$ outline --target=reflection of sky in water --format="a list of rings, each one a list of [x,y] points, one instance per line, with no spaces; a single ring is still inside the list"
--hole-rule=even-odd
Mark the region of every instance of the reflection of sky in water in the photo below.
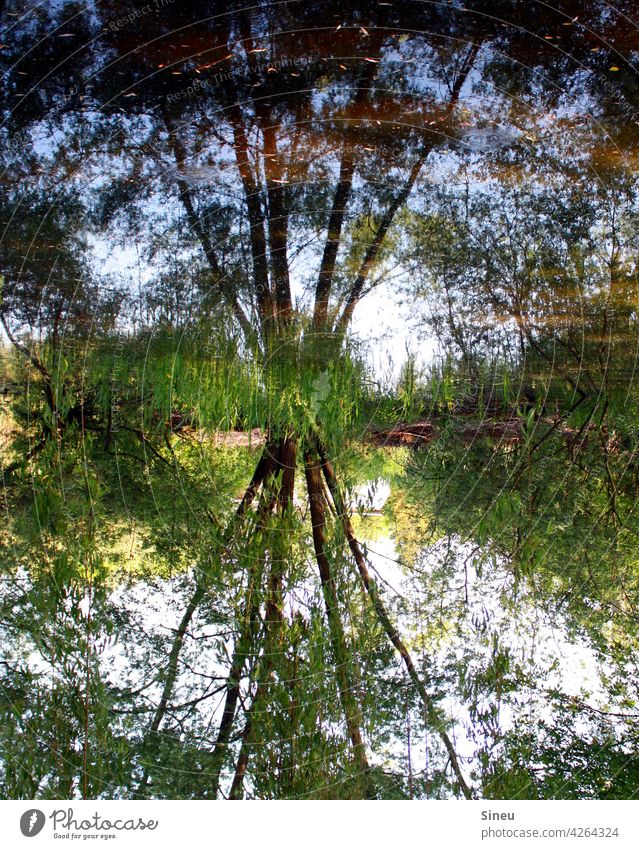
[[[566,696],[580,697],[593,707],[605,710],[607,702],[600,675],[603,670],[592,648],[585,643],[571,639],[565,621],[534,603],[534,599],[519,588],[519,602],[513,608],[503,606],[501,594],[512,590],[512,574],[497,562],[484,568],[480,578],[473,564],[472,547],[455,540],[440,541],[422,554],[418,565],[419,573],[407,569],[398,562],[398,552],[392,536],[386,535],[367,542],[367,555],[378,582],[384,589],[388,605],[392,598],[400,598],[402,614],[395,619],[404,638],[416,661],[425,657],[415,642],[428,618],[437,616],[438,600],[427,600],[424,588],[437,581],[436,571],[445,555],[454,568],[442,585],[439,602],[447,606],[463,602],[463,614],[442,620],[442,627],[427,651],[427,668],[437,670],[450,668],[452,659],[461,660],[472,644],[474,656],[472,662],[475,669],[488,666],[491,659],[493,634],[497,634],[500,648],[510,650],[511,664],[518,663],[544,684],[536,693],[533,689],[516,690],[499,706],[498,727],[503,733],[515,727],[519,716],[552,724],[552,712],[543,692],[556,690]],[[458,754],[470,763],[476,750],[476,743],[472,738],[472,720],[466,707],[459,698],[449,695],[440,702],[446,713],[454,722],[454,736]],[[390,493],[390,487],[378,481],[371,498],[366,502],[366,486],[358,489],[358,500],[364,509],[380,510]],[[413,729],[416,748],[427,759],[422,732]],[[486,625],[486,639],[480,642],[472,621],[480,621]],[[402,742],[392,747],[396,754],[401,753]],[[508,702],[520,702],[517,712]],[[580,722],[577,718],[574,730],[579,731]],[[365,542],[366,526],[364,522],[362,534]]]

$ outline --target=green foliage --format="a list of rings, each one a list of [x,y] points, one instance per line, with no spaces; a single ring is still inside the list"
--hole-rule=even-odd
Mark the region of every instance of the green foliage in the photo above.
[[[5,523],[0,535],[0,792],[7,798],[213,798],[230,793],[244,766],[243,794],[262,799],[447,798],[461,793],[449,748],[459,747],[472,791],[487,798],[630,798],[637,786],[638,571],[637,289],[636,93],[628,71],[616,92],[607,81],[611,57],[582,37],[584,28],[621,53],[632,48],[626,21],[605,2],[588,3],[562,32],[562,50],[548,50],[558,10],[538,7],[531,36],[528,4],[493,3],[490,15],[460,14],[460,4],[229,4],[222,15],[211,15],[211,3],[163,4],[162,14],[123,15],[121,2],[106,0],[86,10],[74,2],[45,3],[24,17],[4,10],[13,37],[2,48],[3,175],[0,315],[3,335],[0,425]],[[415,336],[397,376],[374,374],[350,324],[367,292],[384,285],[405,299]],[[395,425],[427,419],[419,448],[374,449]],[[582,680],[571,680],[551,641],[591,663]],[[392,492],[380,515],[367,516],[367,502],[386,484]],[[317,491],[308,481],[323,451],[335,467],[337,485],[324,464]],[[360,749],[370,760],[367,782]]]

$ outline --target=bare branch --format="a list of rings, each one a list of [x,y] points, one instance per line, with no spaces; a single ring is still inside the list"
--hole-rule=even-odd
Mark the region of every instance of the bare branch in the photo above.
[[[366,252],[357,275],[351,287],[342,312],[336,323],[335,332],[339,334],[344,333],[350,322],[355,308],[361,297],[367,280],[378,259],[382,245],[398,211],[405,203],[410,195],[419,174],[429,155],[437,144],[437,138],[431,134],[414,165],[404,186],[393,200],[383,216],[374,238]],[[445,118],[450,117],[458,101],[460,93],[473,65],[482,43],[473,44],[453,85],[450,97],[444,113]]]

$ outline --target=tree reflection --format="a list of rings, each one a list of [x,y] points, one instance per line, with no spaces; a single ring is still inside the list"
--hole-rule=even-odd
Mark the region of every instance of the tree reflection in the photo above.
[[[479,670],[471,651],[436,659],[436,578],[420,565],[436,539],[476,547],[477,580],[506,569],[505,609],[526,589],[530,605],[554,609],[565,628],[580,628],[605,664],[609,704],[633,700],[633,681],[620,683],[621,645],[634,659],[634,579],[636,255],[634,33],[630,5],[562,3],[555,8],[514,3],[269,3],[250,8],[162,0],[138,7],[108,0],[90,9],[67,2],[4,10],[2,321],[4,330],[6,555],[3,786],[7,796],[237,797],[558,796],[566,718],[562,694],[546,688],[541,696],[552,709],[545,733],[505,731],[478,703],[503,698],[510,648],[494,641],[488,670]],[[411,303],[416,335],[437,340],[443,356],[424,377],[409,358],[397,391],[380,385],[350,332],[371,291],[388,290],[390,311],[402,296]],[[397,463],[371,446],[397,441],[419,446],[391,474],[394,493],[386,510],[399,559],[413,577],[409,608],[379,581],[349,504],[351,485],[382,477],[375,465]],[[592,752],[592,773],[613,773],[627,743],[620,730],[613,752],[584,738],[571,751]],[[417,777],[403,748],[410,719],[431,747],[428,773]],[[509,682],[513,694],[534,674],[531,659]],[[589,775],[569,793],[598,795],[600,784]],[[476,625],[460,601],[453,611],[461,632]],[[459,705],[469,710],[469,724],[460,753]],[[605,785],[612,796],[627,794],[628,774],[622,780]],[[219,446],[224,431],[238,442],[259,445]],[[158,595],[156,615],[140,613]]]

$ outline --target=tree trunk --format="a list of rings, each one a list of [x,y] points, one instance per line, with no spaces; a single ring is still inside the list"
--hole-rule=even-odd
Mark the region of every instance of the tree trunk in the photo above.
[[[158,733],[162,721],[168,709],[177,677],[179,658],[186,633],[194,615],[205,595],[206,591],[204,577],[201,573],[197,578],[195,589],[188,603],[175,635],[169,656],[161,698],[148,730],[148,736]],[[263,451],[252,478],[235,513],[234,521],[232,521],[222,539],[221,548],[224,549],[237,529],[236,521],[242,518],[253,502],[261,485],[271,472],[274,466],[273,453],[268,444]],[[148,786],[148,770],[142,779],[138,792]]]
[[[340,615],[336,587],[329,559],[326,553],[326,541],[325,528],[326,524],[325,503],[320,464],[308,450],[305,454],[305,469],[310,505],[313,537],[316,559],[318,564],[334,658],[339,692],[356,765],[360,771],[362,791],[365,798],[374,798],[375,794],[370,775],[370,771],[361,730],[361,709],[356,699],[349,656]]]
[[[283,582],[285,570],[285,563],[282,556],[272,558],[268,584],[268,592],[265,609],[266,635],[262,664],[259,669],[259,683],[247,716],[230,795],[230,799],[241,799],[243,794],[243,783],[250,756],[250,748],[253,729],[253,716],[267,694],[277,655],[279,651],[279,637],[283,620]],[[282,473],[281,485],[277,497],[279,511],[282,515],[286,514],[293,502],[297,451],[297,444],[293,435],[282,439],[280,443],[277,464]]]
[[[400,655],[411,679],[421,698],[428,723],[437,731],[448,753],[451,765],[462,792],[467,799],[472,798],[472,792],[468,786],[462,773],[454,747],[444,727],[443,720],[434,706],[416,669],[411,656],[396,627],[391,620],[379,593],[375,581],[370,574],[358,541],[355,537],[350,519],[346,510],[332,465],[321,447],[319,448],[323,473],[330,491],[350,549],[356,562],[361,579],[380,622],[388,638]]]
[[[250,653],[251,645],[258,629],[260,603],[261,599],[260,586],[263,568],[266,560],[266,552],[258,569],[256,563],[250,563],[245,609],[239,634],[235,644],[226,685],[227,690],[224,706],[212,757],[213,764],[211,793],[213,798],[217,797],[220,787],[221,775],[227,753],[241,689],[241,681],[245,665]],[[276,501],[276,494],[267,489],[268,481],[266,479],[259,513],[261,525],[272,514]],[[273,476],[278,472],[274,465]]]

